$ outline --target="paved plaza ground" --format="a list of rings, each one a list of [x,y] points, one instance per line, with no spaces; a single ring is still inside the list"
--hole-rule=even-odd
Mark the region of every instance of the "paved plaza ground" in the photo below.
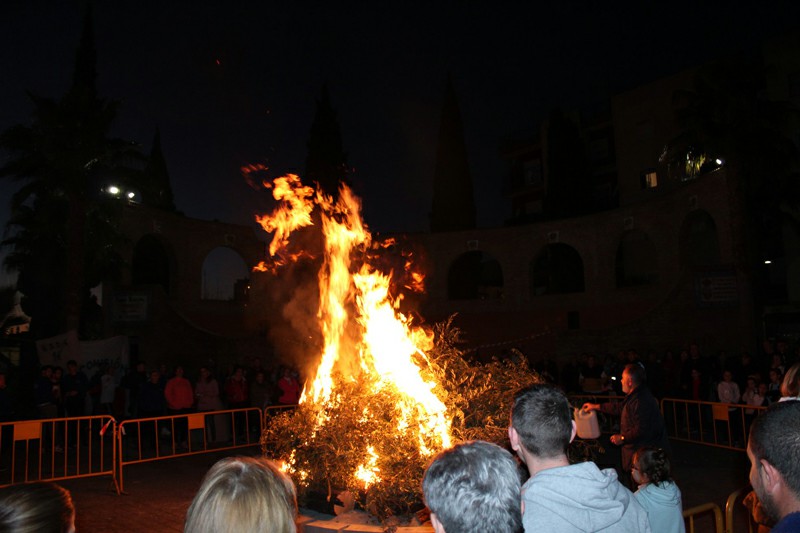
[[[71,491],[77,508],[77,532],[115,533],[120,532],[182,532],[185,514],[205,472],[220,458],[231,454],[258,455],[259,447],[245,449],[189,456],[130,466],[125,469],[125,494],[117,496],[110,478],[89,478],[65,481],[60,483]],[[745,453],[673,441],[674,463],[673,473],[683,493],[686,508],[713,501],[723,509],[728,494],[746,485],[749,466]],[[614,463],[619,453],[612,447],[606,447],[607,453],[597,459],[601,466]],[[710,520],[699,522],[697,532],[712,531]]]

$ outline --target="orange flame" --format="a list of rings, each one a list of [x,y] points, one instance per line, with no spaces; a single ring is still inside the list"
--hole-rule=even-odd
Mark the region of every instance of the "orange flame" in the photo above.
[[[425,443],[432,440],[443,447],[450,446],[450,421],[444,404],[433,392],[436,384],[423,379],[415,360],[426,359],[425,351],[432,347],[432,335],[421,328],[412,326],[410,319],[397,310],[403,294],[394,297],[390,291],[391,273],[383,273],[370,264],[370,249],[393,246],[393,240],[372,245],[372,237],[362,220],[360,201],[347,186],[341,185],[337,201],[302,184],[296,175],[288,175],[274,181],[273,196],[282,203],[274,213],[256,218],[265,230],[274,234],[269,249],[271,257],[285,253],[291,232],[314,223],[313,210],[318,209],[324,247],[324,260],[318,276],[319,302],[317,313],[323,338],[322,352],[314,380],[304,390],[300,401],[322,406],[331,399],[333,385],[332,374],[335,368],[357,368],[375,378],[376,394],[384,388],[399,393],[402,418],[398,423],[403,428],[419,424],[419,450],[426,455],[434,453]],[[376,455],[371,447],[356,476],[367,485],[377,480]],[[423,275],[407,271],[405,284],[414,290],[422,290]],[[321,409],[316,423],[322,426],[325,422]],[[410,269],[412,259],[405,255],[405,268]]]

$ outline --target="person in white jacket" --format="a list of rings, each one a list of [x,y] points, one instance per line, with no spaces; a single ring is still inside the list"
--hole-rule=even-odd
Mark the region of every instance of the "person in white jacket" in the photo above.
[[[647,512],[652,533],[685,533],[685,526],[682,514],[682,501],[681,492],[670,476],[670,461],[665,451],[659,448],[646,447],[638,450],[633,457],[632,477],[639,486],[638,490],[634,493],[634,497]]]

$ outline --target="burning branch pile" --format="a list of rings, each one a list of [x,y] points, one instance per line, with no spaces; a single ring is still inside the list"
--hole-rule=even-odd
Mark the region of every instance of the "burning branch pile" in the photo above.
[[[421,453],[415,427],[398,428],[400,396],[390,388],[374,395],[371,387],[373,383],[355,382],[336,375],[333,380],[336,393],[324,407],[326,422],[320,429],[316,425],[318,406],[306,403],[270,419],[261,441],[264,453],[288,464],[303,504],[312,506],[315,499],[331,499],[344,490],[349,491],[363,508],[380,518],[411,513],[421,509],[421,480],[425,469],[432,458],[443,446],[434,439],[425,443],[429,453]],[[443,398],[451,422],[450,430],[453,442],[476,439],[492,441],[502,445],[507,439],[508,418],[514,393],[519,389],[540,379],[523,357],[483,364],[467,362],[456,347],[459,331],[448,322],[436,326],[436,344],[428,354],[428,363],[422,367],[421,373],[438,383],[435,392]]]
[[[337,201],[301,183],[297,176],[288,175],[268,184],[280,206],[273,214],[257,219],[273,237],[270,247],[271,263],[259,267],[272,271],[296,260],[317,261],[317,319],[321,338],[318,361],[312,382],[307,384],[297,409],[273,418],[261,439],[265,453],[283,462],[298,487],[301,499],[321,495],[329,501],[346,489],[370,512],[381,518],[414,510],[420,504],[420,482],[425,468],[434,454],[458,440],[479,438],[503,443],[513,391],[537,379],[520,356],[513,361],[469,365],[458,350],[458,332],[449,321],[432,332],[415,325],[409,313],[401,312],[404,291],[421,290],[423,277],[407,259],[400,272],[378,268],[384,243],[374,243],[361,218],[359,201],[343,184]],[[291,233],[312,226],[319,229],[319,254],[305,246],[291,248]]]

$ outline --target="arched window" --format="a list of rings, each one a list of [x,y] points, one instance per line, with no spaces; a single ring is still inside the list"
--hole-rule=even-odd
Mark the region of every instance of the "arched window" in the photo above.
[[[170,291],[170,269],[169,260],[165,248],[159,239],[152,235],[145,235],[135,245],[132,258],[132,284],[137,285],[160,285],[168,295]]]
[[[710,214],[702,210],[697,210],[688,215],[682,226],[681,233],[681,258],[684,265],[690,267],[716,265],[721,263],[719,241],[715,223]]]
[[[658,279],[658,260],[656,247],[645,233],[639,230],[635,230],[624,233],[616,253],[616,287],[625,287],[645,285],[657,283]]]
[[[207,255],[202,267],[202,277],[201,298],[205,300],[238,301],[246,301],[249,287],[249,271],[243,258],[235,250],[225,247],[217,247]]]
[[[452,300],[501,298],[503,285],[503,274],[501,264],[491,256],[480,251],[470,251],[461,255],[451,264],[448,275],[448,298]]]
[[[583,262],[577,251],[570,246],[562,243],[548,244],[530,264],[531,297],[547,294],[560,294],[580,292],[584,292],[585,288]]]

